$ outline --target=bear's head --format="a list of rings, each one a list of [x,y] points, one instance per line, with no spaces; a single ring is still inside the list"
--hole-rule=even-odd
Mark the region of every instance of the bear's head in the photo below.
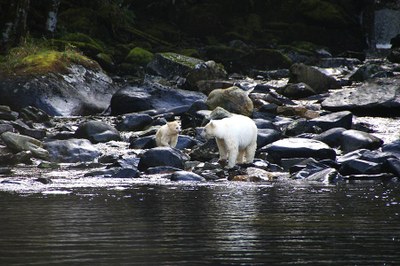
[[[214,134],[215,132],[215,128],[216,126],[214,121],[210,121],[204,128],[201,134],[201,137],[206,139],[210,139],[216,136]]]
[[[178,122],[176,121],[172,121],[167,123],[170,134],[179,134],[181,130],[181,128]]]

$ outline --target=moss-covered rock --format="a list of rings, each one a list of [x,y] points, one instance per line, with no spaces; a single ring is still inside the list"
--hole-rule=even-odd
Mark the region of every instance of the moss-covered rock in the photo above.
[[[136,47],[132,49],[131,49],[129,53],[126,58],[126,62],[139,66],[145,66],[154,58],[154,54],[151,52],[147,50],[140,47]]]
[[[77,64],[82,65],[89,68],[98,70],[100,67],[98,63],[81,54],[77,52],[72,50],[63,52],[52,50],[44,50],[33,54],[29,55],[21,59],[17,62],[8,70],[19,75],[26,75],[45,74],[51,72],[66,72],[68,67],[73,64]]]

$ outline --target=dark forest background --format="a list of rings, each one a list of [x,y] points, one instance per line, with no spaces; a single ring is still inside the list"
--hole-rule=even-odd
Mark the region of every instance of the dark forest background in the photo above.
[[[397,5],[397,1],[351,0],[251,0],[247,1],[223,0],[158,0],[154,1],[138,0],[93,0],[89,1],[75,0],[0,0],[1,53],[5,55],[12,48],[33,40],[46,42],[61,50],[67,46],[78,49],[88,56],[100,62],[105,68],[122,70],[129,64],[142,64],[150,54],[162,51],[172,51],[205,59],[215,59],[223,62],[228,57],[236,56],[249,47],[272,49],[288,49],[308,51],[321,47],[334,54],[338,54],[350,51],[361,52],[366,50],[373,35],[373,11],[384,5]],[[134,60],[128,57],[136,47]]]

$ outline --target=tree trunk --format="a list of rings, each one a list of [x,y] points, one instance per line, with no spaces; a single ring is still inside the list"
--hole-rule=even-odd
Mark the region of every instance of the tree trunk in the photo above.
[[[49,33],[53,34],[55,32],[57,24],[57,21],[58,11],[61,0],[51,0],[52,3],[49,11],[48,12],[46,24],[46,29]]]
[[[8,15],[3,26],[1,42],[6,48],[14,46],[19,44],[26,37],[27,31],[27,18],[30,4],[30,0],[19,0],[13,1],[9,4],[8,13],[4,13]]]

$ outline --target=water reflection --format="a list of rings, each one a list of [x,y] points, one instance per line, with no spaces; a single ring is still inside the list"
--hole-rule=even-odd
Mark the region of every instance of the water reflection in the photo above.
[[[399,239],[400,235],[399,206],[400,192],[398,183],[380,184],[341,184],[334,186],[306,186],[290,184],[257,185],[253,184],[230,183],[218,185],[174,185],[136,184],[126,189],[110,190],[103,188],[83,188],[74,190],[69,194],[51,195],[35,194],[23,195],[0,192],[0,265],[86,264],[171,265],[276,265],[301,264],[324,265],[338,264],[353,265],[395,265],[400,263]]]

